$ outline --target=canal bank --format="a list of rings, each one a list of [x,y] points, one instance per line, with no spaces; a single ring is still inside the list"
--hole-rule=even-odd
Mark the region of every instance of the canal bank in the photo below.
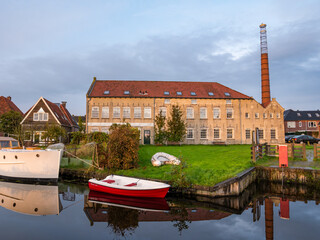
[[[174,188],[170,189],[170,192],[187,195],[210,197],[217,197],[238,196],[244,192],[252,183],[263,181],[273,183],[306,185],[316,189],[320,188],[320,170],[317,170],[305,168],[289,168],[269,167],[255,166],[240,173],[236,176],[213,186],[200,186],[194,185],[190,188]],[[75,170],[63,168],[60,171],[60,179],[75,181],[81,183],[86,183],[91,178],[104,179],[107,175],[106,173],[86,170]],[[149,179],[158,181],[157,179]]]

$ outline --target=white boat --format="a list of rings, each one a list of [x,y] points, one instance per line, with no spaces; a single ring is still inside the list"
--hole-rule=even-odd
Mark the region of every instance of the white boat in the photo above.
[[[0,182],[0,206],[12,211],[24,214],[39,216],[46,215],[55,215],[59,214],[62,209],[59,196],[58,186],[42,185],[38,185],[24,184],[9,182]]]
[[[154,154],[151,159],[151,162],[153,166],[159,166],[167,164],[178,165],[182,162],[177,158],[174,156],[167,153],[161,152],[157,152],[159,153]]]
[[[28,148],[24,149],[18,148],[6,148],[0,149],[0,178],[9,179],[19,179],[29,181],[57,181],[59,176],[59,172],[61,157],[62,159],[64,144],[54,144],[43,150],[35,148]]]
[[[162,198],[164,198],[168,191],[170,187],[170,185],[163,183],[159,182],[140,179],[129,177],[114,175],[110,175],[102,180],[90,179],[88,183],[90,190],[125,196],[136,197]]]

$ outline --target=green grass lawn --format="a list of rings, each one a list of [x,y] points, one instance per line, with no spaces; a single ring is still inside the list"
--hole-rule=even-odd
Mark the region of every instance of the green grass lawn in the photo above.
[[[187,166],[185,170],[186,175],[191,182],[193,184],[205,186],[212,186],[227,179],[235,176],[242,171],[253,166],[250,156],[250,145],[235,145],[223,146],[201,145],[164,146],[153,146],[149,145],[147,146],[141,146],[139,152],[139,160],[140,158],[139,169],[121,170],[114,173],[118,174],[137,177],[164,180],[171,180],[171,175],[170,174],[172,166],[168,165],[157,167],[152,166],[151,161],[150,162],[152,155],[158,152],[165,152],[181,158],[186,162]]]

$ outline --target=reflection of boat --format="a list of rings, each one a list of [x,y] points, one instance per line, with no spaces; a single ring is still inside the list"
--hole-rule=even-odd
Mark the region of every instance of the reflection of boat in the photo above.
[[[157,152],[159,153],[154,154],[151,159],[151,162],[153,166],[159,166],[167,164],[178,165],[182,162],[177,158],[174,156],[167,153],[161,152]]]
[[[102,180],[90,179],[89,182],[89,188],[92,190],[119,195],[135,197],[143,197],[160,198],[164,198],[168,191],[170,187],[170,185],[164,183],[134,178],[114,175],[111,175]]]
[[[33,149],[20,149],[10,148],[0,149],[0,177],[10,179],[38,180],[53,181],[57,181],[59,174],[60,162],[63,152],[64,144],[57,144],[57,145],[53,145],[44,150],[32,148]],[[58,145],[58,149],[54,147]]]
[[[59,214],[62,208],[59,197],[58,190],[58,186],[39,185],[23,184],[8,182],[0,182],[0,206],[13,211],[24,214],[37,215],[52,215]]]
[[[95,203],[106,204],[112,206],[122,207],[134,209],[148,211],[165,211],[169,210],[169,207],[165,199],[161,198],[143,198],[129,197],[99,192],[94,191],[90,191],[89,193],[88,200],[91,202]]]

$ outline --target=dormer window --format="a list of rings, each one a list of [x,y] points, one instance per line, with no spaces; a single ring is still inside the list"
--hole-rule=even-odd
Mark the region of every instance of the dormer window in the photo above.
[[[45,113],[43,109],[41,107],[38,112],[34,112],[33,115],[33,121],[48,121],[48,113]]]
[[[164,91],[164,95],[169,95],[169,91]]]
[[[225,94],[224,92],[225,96],[230,97],[231,96],[229,92],[225,92]]]
[[[300,117],[302,115],[299,113],[297,113],[297,116]]]
[[[209,97],[210,96],[214,96],[214,93],[212,92],[208,92]]]
[[[177,93],[176,91],[177,95],[181,96],[182,94],[182,92],[178,91]]]
[[[196,96],[196,93],[194,92],[190,92],[191,96]]]
[[[319,113],[315,113],[316,117],[320,117]]]
[[[307,113],[308,117],[312,117],[312,116],[309,112],[308,115]]]
[[[104,95],[109,95],[110,93],[109,89],[108,91],[107,89],[105,92],[104,90]]]
[[[124,92],[125,95],[129,95],[130,93],[131,92],[127,90],[125,91]]]

